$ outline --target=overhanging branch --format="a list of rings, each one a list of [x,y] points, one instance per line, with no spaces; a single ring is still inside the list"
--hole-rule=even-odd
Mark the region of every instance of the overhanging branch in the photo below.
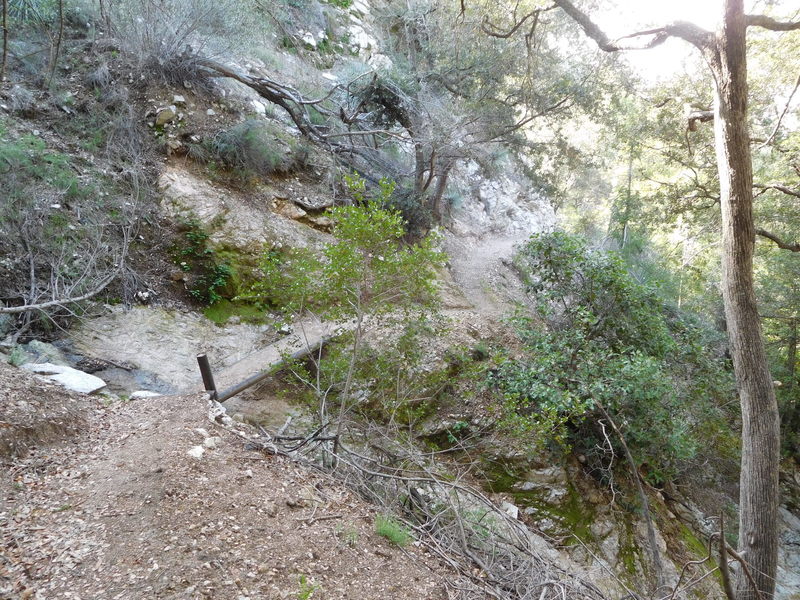
[[[781,239],[775,235],[763,229],[758,228],[760,229],[756,229],[756,234],[763,237],[768,239],[775,243],[779,248],[793,252],[800,252],[800,243],[792,243],[786,242]]]
[[[712,33],[692,23],[685,21],[679,21],[660,27],[633,33],[622,37],[616,40],[612,40],[592,21],[588,15],[579,9],[569,0],[554,0],[554,4],[559,7],[571,17],[583,30],[588,37],[595,41],[600,48],[607,52],[648,49],[660,45],[670,37],[677,37],[689,42],[701,49],[706,48],[714,38]],[[643,38],[647,36],[651,39],[640,45],[621,45],[619,41],[625,39]]]
[[[785,31],[800,30],[800,21],[794,22],[781,22],[764,15],[746,15],[746,26],[755,26],[774,31]]]
[[[794,190],[784,185],[776,183],[771,183],[769,184],[754,184],[753,186],[754,188],[766,191],[769,190],[775,190],[794,197],[800,198],[800,191]]]

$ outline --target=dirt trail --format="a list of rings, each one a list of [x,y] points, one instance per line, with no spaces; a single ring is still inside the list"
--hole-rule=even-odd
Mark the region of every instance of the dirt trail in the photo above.
[[[375,510],[334,481],[285,459],[245,449],[250,429],[240,423],[225,427],[208,418],[208,403],[203,394],[139,400],[91,410],[82,437],[52,451],[41,449],[0,472],[0,598],[74,599],[203,598],[247,600],[309,597],[312,589],[314,599],[378,599],[400,597],[431,600],[444,598],[444,569],[419,547],[400,549],[374,533]]]
[[[520,282],[509,265],[516,246],[527,238],[520,236],[487,236],[480,238],[473,238],[448,236],[445,241],[445,249],[449,256],[450,272],[455,283],[459,287],[465,298],[473,307],[474,311],[485,317],[496,319],[508,313],[512,307],[514,302],[523,300]]]

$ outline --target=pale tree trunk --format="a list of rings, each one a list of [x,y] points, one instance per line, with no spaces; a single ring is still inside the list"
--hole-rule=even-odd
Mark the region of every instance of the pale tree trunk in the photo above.
[[[746,24],[742,0],[726,0],[724,22],[707,54],[715,81],[715,145],[719,172],[723,234],[722,287],[728,331],[742,413],[742,456],[740,482],[739,552],[748,563],[756,584],[764,600],[773,599],[777,564],[778,525],[779,423],[778,409],[762,336],[753,280],[753,259],[755,232],[753,216],[752,167],[747,118]],[[735,582],[736,600],[756,600],[759,596],[740,569]]]
[[[704,53],[714,77],[715,108],[714,113],[716,155],[720,179],[723,249],[723,294],[729,338],[742,414],[742,457],[740,481],[740,507],[739,550],[755,580],[755,589],[741,568],[736,577],[736,600],[771,600],[774,596],[777,567],[780,427],[778,409],[762,336],[753,280],[753,258],[755,239],[755,228],[753,219],[752,164],[747,118],[747,75],[746,32],[749,25],[777,31],[800,30],[800,22],[780,22],[763,15],[745,15],[743,0],[724,0],[724,20],[718,32],[712,33],[684,20],[612,40],[582,11],[569,0],[553,0],[554,4],[566,12],[603,51],[614,52],[634,48],[653,48],[671,37],[678,37],[694,45]],[[619,41],[643,37],[645,41],[637,46],[626,46]]]

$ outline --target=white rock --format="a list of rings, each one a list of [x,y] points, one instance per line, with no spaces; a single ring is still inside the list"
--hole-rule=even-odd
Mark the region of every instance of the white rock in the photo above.
[[[216,449],[222,441],[220,437],[216,436],[206,438],[203,442],[203,447],[207,449]]]
[[[312,32],[307,31],[302,33],[302,40],[307,44],[313,48],[316,48],[317,42]]]
[[[209,434],[207,430],[203,428],[196,428],[194,431],[199,434],[204,438],[208,438]]]
[[[183,95],[175,94],[173,98],[173,104],[174,104],[178,105],[185,104],[185,98]]]
[[[205,451],[204,446],[194,446],[187,451],[188,455],[196,459],[201,459]]]
[[[66,366],[57,365],[50,363],[41,363],[39,364],[27,363],[20,367],[24,369],[41,375],[45,375],[47,379],[51,380],[72,391],[88,394],[105,387],[106,383],[100,378]]]
[[[130,395],[130,399],[143,399],[157,397],[161,396],[162,394],[153,391],[147,390],[139,390],[134,392]]]
[[[251,100],[251,105],[255,113],[262,116],[266,114],[266,109],[265,105],[261,102],[256,99]]]
[[[215,110],[210,108],[208,109],[207,109],[206,113],[208,116],[212,116],[216,115],[216,111],[213,111]]]
[[[500,508],[513,519],[519,519],[519,508],[510,502],[503,501]]]

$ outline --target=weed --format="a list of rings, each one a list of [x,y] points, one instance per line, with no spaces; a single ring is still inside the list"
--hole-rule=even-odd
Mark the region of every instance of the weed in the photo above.
[[[377,515],[375,521],[375,530],[377,534],[387,539],[391,542],[399,547],[404,547],[412,540],[412,534],[405,526],[390,515]]]
[[[233,274],[232,268],[225,262],[218,262],[214,250],[209,247],[209,235],[203,228],[199,220],[193,218],[186,220],[183,224],[183,243],[173,247],[173,259],[176,265],[184,272],[195,272],[196,276],[189,292],[194,299],[212,305],[223,299],[221,290],[226,287]]]
[[[299,590],[296,594],[297,600],[307,600],[313,596],[315,592],[321,589],[321,586],[303,574],[298,576]]]
[[[12,366],[20,366],[28,360],[28,356],[26,352],[18,346],[14,346],[9,354],[8,361]]]
[[[359,533],[357,529],[351,525],[343,526],[345,525],[341,525],[336,528],[335,532],[338,539],[346,545],[352,548],[357,546],[359,539]]]

